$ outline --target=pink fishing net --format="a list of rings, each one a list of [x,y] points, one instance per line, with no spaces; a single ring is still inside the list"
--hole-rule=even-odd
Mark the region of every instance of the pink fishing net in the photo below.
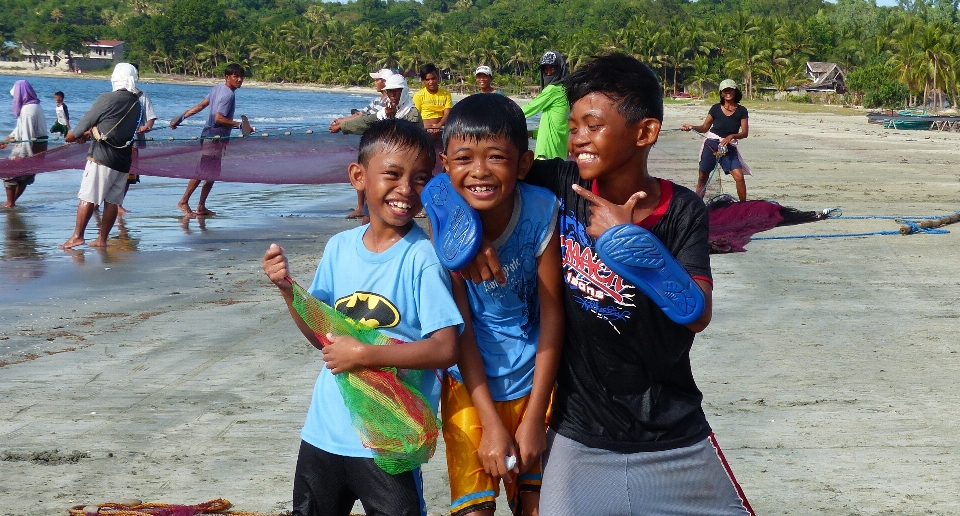
[[[232,138],[227,141],[155,138],[137,149],[131,173],[149,176],[272,184],[324,184],[348,182],[346,167],[357,158],[359,137],[328,133],[324,130],[310,133],[255,133],[243,138]],[[61,145],[28,158],[9,160],[0,159],[0,177],[10,177],[68,169],[84,169],[90,143]]]
[[[754,234],[780,226],[791,225],[822,220],[828,216],[822,212],[812,211],[801,211],[780,205],[774,202],[761,200],[752,200],[737,202],[727,194],[713,199],[707,203],[710,224],[709,237],[712,253],[745,252],[744,247]]]

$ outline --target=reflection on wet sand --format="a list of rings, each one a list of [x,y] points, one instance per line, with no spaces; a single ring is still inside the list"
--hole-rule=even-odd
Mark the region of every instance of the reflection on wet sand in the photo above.
[[[190,226],[192,221],[196,221],[198,229],[202,232],[206,232],[206,217],[194,215],[184,215],[178,219],[181,228],[185,234],[190,235],[192,231]]]
[[[19,283],[42,277],[46,270],[42,254],[38,248],[35,230],[28,225],[17,209],[5,209],[5,238],[0,257],[0,275],[11,278],[14,282]]]

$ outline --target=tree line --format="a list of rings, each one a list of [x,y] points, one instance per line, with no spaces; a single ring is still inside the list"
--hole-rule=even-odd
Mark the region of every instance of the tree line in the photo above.
[[[21,49],[3,44],[0,57],[15,58],[17,50],[81,52],[83,40],[124,39],[126,59],[156,73],[219,76],[227,62],[240,62],[256,80],[339,85],[369,84],[369,71],[387,66],[410,75],[425,62],[437,63],[452,90],[473,85],[472,69],[483,63],[495,69],[495,85],[511,93],[522,93],[537,85],[538,58],[549,48],[565,54],[572,70],[596,53],[615,50],[634,55],[658,72],[667,95],[691,87],[698,94],[727,77],[737,80],[748,98],[762,97],[808,82],[804,69],[808,61],[832,61],[848,72],[849,95],[844,101],[889,107],[932,103],[956,105],[960,91],[960,0],[900,0],[896,7],[882,7],[869,0],[703,0],[389,0],[356,0],[345,4],[295,0],[0,0],[0,32],[5,40],[20,43]]]

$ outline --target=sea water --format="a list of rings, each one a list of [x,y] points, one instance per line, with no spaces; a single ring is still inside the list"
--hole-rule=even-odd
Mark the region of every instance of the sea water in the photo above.
[[[131,212],[123,216],[121,228],[115,226],[113,236],[121,229],[137,243],[139,251],[168,250],[194,251],[197,231],[253,229],[282,216],[325,218],[342,218],[355,207],[356,195],[350,184],[316,185],[271,185],[217,182],[206,204],[218,214],[204,221],[203,228],[196,220],[186,220],[176,206],[186,186],[187,180],[141,176],[141,183],[130,186],[124,205]],[[83,163],[78,163],[76,169],[37,174],[34,185],[29,186],[14,210],[1,210],[0,221],[4,229],[0,238],[0,266],[10,268],[12,261],[58,260],[69,260],[57,247],[73,233]],[[376,96],[368,94],[280,90],[244,87],[236,91],[236,117],[246,115],[258,131],[296,130],[301,129],[325,130],[333,118],[349,114],[351,108],[362,108]],[[202,101],[212,87],[208,85],[188,85],[141,82],[140,86],[150,96],[158,117],[150,136],[157,139],[198,136],[205,122],[209,108],[183,122],[177,130],[168,129],[169,120]],[[64,92],[72,124],[76,124],[100,94],[110,90],[108,79],[27,77],[40,99],[48,129],[56,120],[54,92]],[[9,134],[15,126],[10,91],[18,76],[0,75],[0,135]],[[87,241],[96,237],[96,219],[87,226]],[[191,206],[196,207],[200,189],[191,197]],[[10,275],[1,275],[0,282],[10,280]],[[17,282],[30,279],[28,274]]]

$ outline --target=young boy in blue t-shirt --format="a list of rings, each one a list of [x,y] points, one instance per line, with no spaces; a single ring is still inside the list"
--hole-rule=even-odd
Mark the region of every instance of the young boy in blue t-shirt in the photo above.
[[[317,380],[303,430],[293,489],[293,514],[307,516],[347,516],[358,498],[368,514],[425,515],[420,468],[391,476],[374,463],[372,451],[362,445],[333,375],[359,368],[445,369],[457,359],[457,337],[464,323],[451,293],[451,281],[448,272],[441,266],[427,236],[412,220],[421,208],[420,193],[431,176],[436,158],[432,143],[423,129],[407,121],[390,119],[374,123],[361,138],[358,162],[351,164],[348,173],[353,186],[366,194],[371,223],[333,236],[327,244],[309,292],[323,302],[405,344],[380,346],[366,345],[349,336],[327,335],[330,344],[324,346],[292,306],[293,294],[287,278],[290,272],[282,248],[273,243],[263,257],[263,270],[279,289],[295,322],[309,342],[322,351],[326,363]],[[435,371],[424,371],[419,389],[435,412],[441,384]]]
[[[497,249],[506,275],[506,282],[465,283],[471,323],[461,336],[459,365],[450,368],[443,387],[441,407],[450,481],[452,515],[493,515],[501,477],[505,482],[508,501],[515,514],[536,514],[541,480],[540,456],[546,448],[546,421],[559,360],[563,329],[562,286],[557,220],[558,200],[551,191],[519,182],[530,168],[534,155],[528,148],[526,124],[522,109],[507,97],[496,95],[473,95],[455,104],[445,126],[442,159],[451,186],[479,215],[484,236]],[[424,192],[428,197],[438,192],[432,182]],[[455,287],[465,284],[458,276]]]

